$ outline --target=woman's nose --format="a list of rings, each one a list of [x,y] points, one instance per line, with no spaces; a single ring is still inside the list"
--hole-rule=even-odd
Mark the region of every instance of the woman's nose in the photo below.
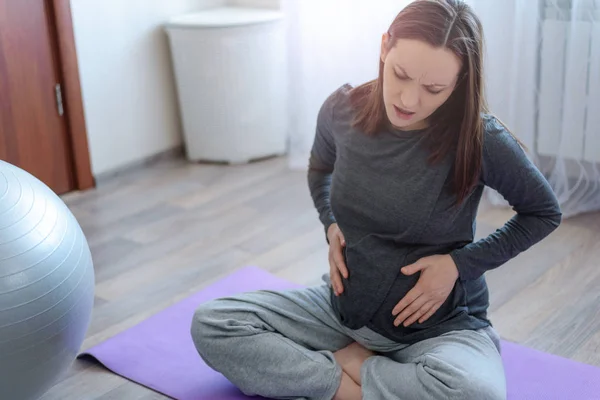
[[[406,87],[402,92],[401,97],[402,106],[406,108],[410,111],[414,111],[419,102],[419,97],[418,90],[410,87]]]

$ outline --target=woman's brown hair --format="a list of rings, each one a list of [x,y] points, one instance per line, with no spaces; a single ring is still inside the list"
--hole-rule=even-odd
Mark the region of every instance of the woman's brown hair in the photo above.
[[[454,152],[453,179],[454,190],[458,203],[462,202],[478,182],[482,166],[483,136],[484,127],[481,113],[489,112],[484,95],[483,72],[483,29],[480,21],[471,8],[461,0],[416,0],[403,9],[393,21],[388,31],[389,36],[388,45],[391,50],[399,38],[421,40],[437,48],[444,47],[452,51],[463,62],[453,94],[428,118],[431,155],[430,161],[434,163]],[[384,63],[380,60],[378,78],[355,88],[351,94],[351,98],[358,111],[353,125],[369,135],[373,135],[391,125],[385,110],[383,95],[383,75]]]

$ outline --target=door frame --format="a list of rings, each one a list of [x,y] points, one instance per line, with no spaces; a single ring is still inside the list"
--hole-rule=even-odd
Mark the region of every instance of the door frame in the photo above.
[[[69,0],[47,0],[49,5],[51,24],[54,29],[57,43],[62,93],[70,147],[75,190],[83,190],[94,188],[96,184],[92,171],[81,88],[71,9]]]

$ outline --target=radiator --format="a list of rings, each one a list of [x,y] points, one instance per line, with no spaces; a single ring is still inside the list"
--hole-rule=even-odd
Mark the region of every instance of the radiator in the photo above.
[[[542,156],[559,156],[574,160],[593,162],[600,162],[600,83],[600,0],[543,0],[541,16],[541,42],[539,58],[538,126],[536,146],[538,154]]]

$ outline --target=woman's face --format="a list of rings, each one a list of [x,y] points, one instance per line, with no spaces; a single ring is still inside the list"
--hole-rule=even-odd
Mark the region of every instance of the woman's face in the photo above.
[[[406,130],[421,129],[427,127],[427,118],[450,97],[456,85],[458,75],[461,69],[461,61],[456,55],[446,48],[435,48],[423,41],[406,39],[398,39],[394,47],[387,51],[389,36],[385,34],[382,41],[381,59],[384,63],[383,82],[383,97],[387,115],[392,124],[399,129]]]

